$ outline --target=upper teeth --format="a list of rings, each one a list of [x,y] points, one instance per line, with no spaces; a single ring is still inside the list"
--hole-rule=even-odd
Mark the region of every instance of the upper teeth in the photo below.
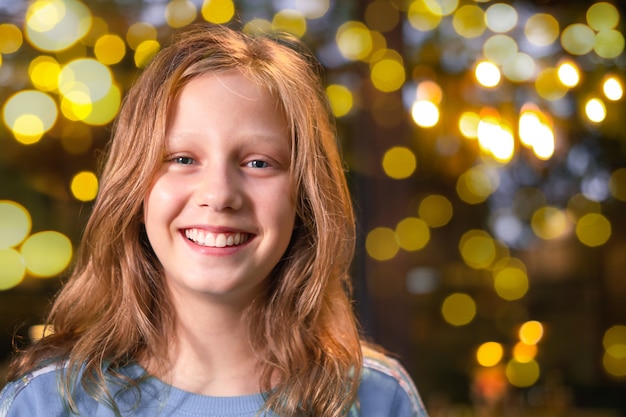
[[[199,229],[185,229],[185,237],[199,245],[213,247],[222,247],[239,245],[247,241],[249,237],[249,234],[237,232],[233,233],[214,233]]]

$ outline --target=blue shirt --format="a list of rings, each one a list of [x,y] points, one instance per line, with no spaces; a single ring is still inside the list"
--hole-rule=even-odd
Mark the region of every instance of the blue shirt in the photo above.
[[[195,394],[172,387],[155,378],[149,378],[140,383],[141,393],[139,398],[136,390],[115,393],[115,399],[123,417],[255,417],[264,404],[263,394],[229,397],[214,397]],[[354,407],[347,416],[351,417],[428,417],[425,409],[413,382],[403,367],[395,360],[365,348],[362,376],[358,392],[360,412]],[[71,415],[58,391],[59,366],[51,365],[30,373],[19,379],[8,384],[0,394],[0,417],[58,417]],[[82,417],[115,417],[113,411],[105,404],[95,400],[84,392],[79,384],[75,398]],[[140,367],[135,365],[120,370],[131,378],[137,378],[146,372]],[[113,393],[115,387],[110,387]]]

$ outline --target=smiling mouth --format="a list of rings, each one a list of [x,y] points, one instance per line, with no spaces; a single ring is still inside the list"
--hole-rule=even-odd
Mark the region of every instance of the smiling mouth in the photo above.
[[[229,247],[241,245],[249,240],[251,236],[250,234],[238,232],[232,233],[214,233],[199,229],[185,229],[184,233],[186,238],[196,244],[201,246],[222,248],[223,247]]]

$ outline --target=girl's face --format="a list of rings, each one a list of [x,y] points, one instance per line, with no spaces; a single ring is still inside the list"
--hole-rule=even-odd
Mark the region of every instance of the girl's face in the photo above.
[[[175,104],[166,138],[166,155],[144,202],[144,220],[149,241],[164,269],[167,283],[174,296],[199,295],[221,301],[248,302],[258,292],[259,284],[267,277],[283,255],[291,239],[296,213],[290,178],[290,137],[284,115],[269,92],[234,70],[197,77],[189,82],[182,90]]]

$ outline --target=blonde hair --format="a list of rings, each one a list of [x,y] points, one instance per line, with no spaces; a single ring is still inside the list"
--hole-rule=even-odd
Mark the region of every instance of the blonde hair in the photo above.
[[[116,374],[114,369],[141,358],[160,359],[160,366],[166,368],[167,348],[175,320],[165,287],[161,267],[148,242],[142,222],[143,199],[162,158],[169,111],[177,95],[190,79],[210,72],[237,69],[265,87],[276,97],[286,116],[292,136],[291,168],[297,211],[296,227],[289,247],[268,281],[266,290],[247,310],[252,345],[262,360],[261,387],[267,393],[266,408],[282,416],[310,415],[343,416],[356,399],[362,359],[358,328],[349,298],[351,286],[348,271],[353,256],[355,233],[354,216],[337,143],[336,133],[320,78],[318,63],[296,38],[285,35],[251,35],[220,25],[197,25],[183,32],[148,65],[126,96],[118,118],[101,179],[101,188],[85,230],[74,272],[57,297],[47,320],[54,333],[36,343],[16,358],[9,374],[11,380],[48,360],[68,360],[69,367],[63,384],[69,407],[76,408],[71,393],[83,365],[82,384],[91,396],[107,403],[116,411],[115,403],[105,385],[105,372]]]

